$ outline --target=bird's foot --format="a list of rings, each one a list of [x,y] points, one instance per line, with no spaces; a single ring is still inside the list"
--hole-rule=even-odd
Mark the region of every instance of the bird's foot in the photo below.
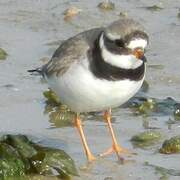
[[[132,155],[132,153],[127,149],[123,148],[117,144],[118,145],[112,145],[112,147],[108,149],[108,150],[101,154],[100,155],[101,157],[109,155],[113,153],[124,154]]]
[[[113,144],[111,148],[110,148],[106,151],[105,152],[100,154],[100,157],[103,157],[109,155],[113,153],[116,153],[118,158],[118,160],[122,161],[120,162],[124,161],[124,158],[120,155],[122,154],[126,154],[130,156],[133,155],[137,154],[132,152],[131,152],[127,149],[123,148],[117,144]]]
[[[92,162],[92,161],[96,160],[96,158],[91,152],[87,152],[89,153],[86,153],[88,161],[88,162]]]

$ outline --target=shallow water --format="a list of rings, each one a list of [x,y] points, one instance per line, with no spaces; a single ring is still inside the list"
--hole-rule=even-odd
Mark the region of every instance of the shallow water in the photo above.
[[[134,148],[129,140],[133,135],[145,130],[143,125],[144,121],[144,117],[140,116],[134,116],[132,112],[128,109],[118,108],[114,110],[113,117],[115,120],[113,124],[119,141],[121,145],[137,153],[137,155],[126,159],[135,160],[120,166],[116,161],[115,155],[103,159],[99,159],[85,169],[81,168],[86,165],[86,161],[77,132],[73,127],[56,128],[56,124],[50,122],[48,114],[44,114],[45,102],[42,92],[48,88],[47,84],[41,81],[40,77],[34,76],[30,76],[27,72],[28,69],[41,66],[43,62],[39,60],[45,57],[50,58],[60,42],[77,33],[90,28],[105,25],[117,19],[120,12],[127,12],[129,17],[133,17],[141,22],[145,27],[149,33],[150,39],[150,45],[147,52],[147,57],[149,65],[161,65],[159,69],[152,66],[147,68],[147,72],[146,79],[150,86],[147,96],[159,98],[173,97],[180,102],[180,73],[179,69],[180,65],[179,59],[180,25],[180,21],[177,17],[180,0],[175,0],[149,1],[141,0],[135,1],[131,0],[113,1],[115,4],[115,10],[106,12],[99,10],[96,5],[101,1],[90,0],[91,2],[86,0],[82,1],[75,0],[71,1],[65,0],[29,0],[25,1],[17,0],[0,0],[0,47],[5,49],[9,55],[6,61],[0,62],[0,92],[1,96],[0,111],[0,132],[5,133],[21,133],[30,135],[37,141],[46,145],[63,149],[72,156],[80,170],[79,170],[81,177],[76,179],[104,179],[106,178],[118,180],[123,179],[158,179],[163,175],[150,166],[145,166],[143,162],[147,161],[151,164],[161,166],[170,169],[180,170],[180,166],[179,155],[163,155],[156,152],[164,140],[178,134],[180,127],[178,122],[173,124],[169,130],[167,123],[169,116],[147,117],[150,126],[157,127],[163,136],[160,144],[146,149],[142,149]],[[96,121],[96,116],[89,115],[84,123],[85,130],[87,135],[89,144],[95,154],[99,154],[109,147],[111,143],[104,121]],[[69,21],[64,21],[63,11],[72,5],[82,9],[81,13]],[[153,12],[143,7],[159,4],[164,8],[162,10]],[[179,179],[179,176],[168,175],[168,179]]]

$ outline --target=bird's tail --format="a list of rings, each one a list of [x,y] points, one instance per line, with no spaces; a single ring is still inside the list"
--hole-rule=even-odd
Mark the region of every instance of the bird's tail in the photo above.
[[[28,72],[32,74],[33,75],[42,75],[42,68],[35,68],[37,69],[28,70]]]

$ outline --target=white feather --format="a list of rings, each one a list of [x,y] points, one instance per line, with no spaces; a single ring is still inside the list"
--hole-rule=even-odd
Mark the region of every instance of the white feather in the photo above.
[[[131,49],[135,49],[135,48],[139,47],[143,49],[145,49],[147,45],[147,41],[144,39],[142,39],[138,38],[140,39],[135,39],[130,41],[130,43],[126,46]]]
[[[56,93],[60,98],[62,102],[69,106],[73,111],[78,112],[87,112],[104,110],[112,107],[116,107],[124,103],[134,95],[138,91],[142,84],[143,80],[137,81],[124,80],[116,81],[110,81],[96,78],[88,69],[88,63],[86,59],[78,63],[73,64],[65,74],[61,76],[53,76],[50,78],[46,78],[51,87]]]
[[[106,36],[110,39],[112,40],[121,39],[121,36],[117,34],[107,33]]]

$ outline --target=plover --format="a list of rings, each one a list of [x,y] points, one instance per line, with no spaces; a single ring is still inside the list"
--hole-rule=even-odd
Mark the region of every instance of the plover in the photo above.
[[[95,159],[88,146],[83,130],[79,114],[85,112],[104,111],[104,117],[107,123],[112,139],[112,147],[101,155],[106,155],[115,152],[119,158],[121,153],[126,153],[127,151],[118,144],[111,123],[111,108],[116,107],[121,105],[131,98],[140,88],[145,77],[146,59],[144,55],[145,49],[148,44],[148,36],[141,24],[132,19],[124,18],[126,19],[119,19],[106,27],[96,28],[85,31],[70,38],[63,42],[55,52],[50,61],[40,68],[33,70],[29,70],[29,72],[34,72],[36,71],[42,75],[47,81],[50,87],[60,98],[61,102],[69,106],[70,109],[76,113],[75,123],[80,135],[85,152],[88,160],[91,161]]]

